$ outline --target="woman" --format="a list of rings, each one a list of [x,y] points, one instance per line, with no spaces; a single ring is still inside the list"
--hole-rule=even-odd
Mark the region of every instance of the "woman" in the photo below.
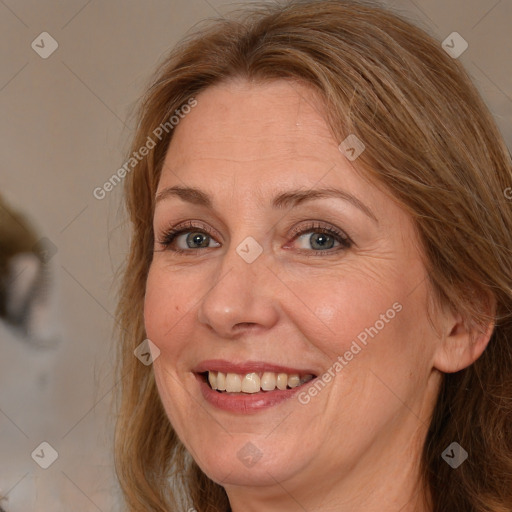
[[[307,1],[255,8],[237,19],[217,21],[180,44],[163,63],[145,97],[130,157],[140,160],[126,178],[126,202],[134,233],[118,310],[121,332],[121,405],[116,438],[117,471],[130,511],[292,511],[512,511],[512,275],[512,212],[503,192],[512,182],[511,157],[489,113],[460,64],[428,35],[386,10],[351,1]]]

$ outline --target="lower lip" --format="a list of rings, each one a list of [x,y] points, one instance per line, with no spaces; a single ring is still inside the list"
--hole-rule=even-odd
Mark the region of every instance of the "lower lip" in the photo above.
[[[206,401],[217,408],[227,411],[246,414],[256,412],[270,408],[290,399],[300,391],[303,387],[312,383],[314,379],[295,388],[283,390],[263,391],[252,394],[235,394],[223,392],[222,393],[212,389],[205,381],[201,375],[195,374],[196,378],[199,383],[201,392]]]

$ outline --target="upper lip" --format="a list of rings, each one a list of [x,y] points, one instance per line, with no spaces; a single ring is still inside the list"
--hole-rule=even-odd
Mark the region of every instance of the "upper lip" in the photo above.
[[[202,373],[208,371],[214,371],[226,373],[235,373],[244,375],[250,373],[270,372],[281,373],[305,375],[317,375],[316,371],[306,368],[295,368],[284,366],[262,361],[248,361],[241,363],[236,363],[225,360],[216,359],[214,360],[205,360],[198,364],[192,371],[196,373]]]

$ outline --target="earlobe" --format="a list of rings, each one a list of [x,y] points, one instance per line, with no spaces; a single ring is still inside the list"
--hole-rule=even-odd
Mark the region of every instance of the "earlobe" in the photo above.
[[[447,373],[452,373],[457,372],[466,368],[475,362],[482,354],[486,348],[491,338],[495,326],[495,322],[494,318],[484,326],[473,323],[468,323],[459,313],[453,317],[453,320],[439,341],[439,345],[434,358],[434,367],[440,371]]]

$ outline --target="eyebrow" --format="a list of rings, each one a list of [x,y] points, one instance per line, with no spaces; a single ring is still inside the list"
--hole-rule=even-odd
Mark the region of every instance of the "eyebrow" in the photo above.
[[[279,194],[272,200],[272,207],[275,209],[283,209],[287,207],[293,207],[305,202],[318,199],[333,197],[347,201],[362,211],[378,224],[378,220],[372,210],[357,198],[345,191],[333,188],[320,188],[308,190],[291,190]],[[197,205],[209,208],[213,208],[213,201],[210,195],[200,189],[192,187],[172,186],[164,189],[157,194],[155,198],[156,203],[172,197],[177,197],[184,201]]]

